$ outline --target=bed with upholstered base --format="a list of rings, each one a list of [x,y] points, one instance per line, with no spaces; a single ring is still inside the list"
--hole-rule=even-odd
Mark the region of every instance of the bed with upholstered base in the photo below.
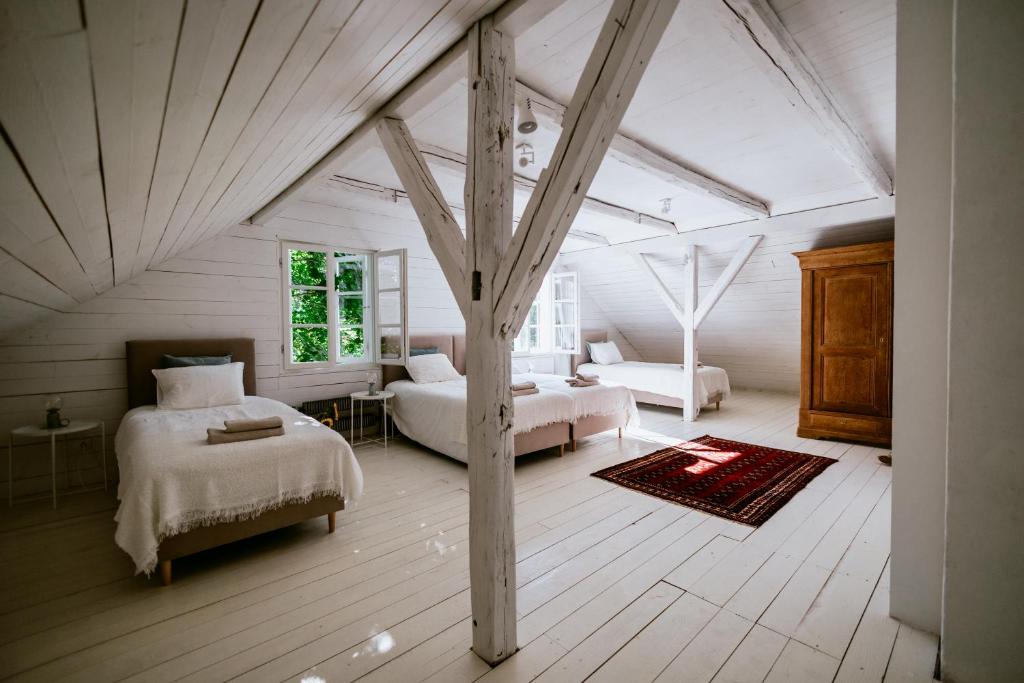
[[[515,456],[519,456],[548,449],[558,448],[559,456],[563,454],[565,444],[571,440],[569,421],[559,421],[515,434],[514,441]],[[433,334],[431,335],[410,335],[409,345],[410,349],[436,349],[436,353],[446,354],[459,374],[465,375],[466,353],[465,337],[461,335]],[[453,443],[442,443],[435,439],[428,439],[417,433],[403,434],[411,439],[456,459],[462,460],[458,453],[462,444]],[[382,384],[386,387],[399,380],[409,380],[409,376],[404,366],[384,365],[382,369]],[[393,411],[401,410],[401,397],[393,403]],[[410,424],[406,421],[406,429],[414,432]],[[396,426],[402,431],[401,425]]]
[[[335,513],[345,507],[345,497],[334,495],[311,496],[307,501],[287,503],[246,519],[196,527],[184,532],[160,539],[157,558],[161,578],[164,585],[170,584],[172,579],[172,561],[181,557],[302,522],[320,516],[327,517],[328,534],[335,530]],[[130,409],[155,404],[157,388],[156,381],[151,371],[162,367],[163,354],[178,356],[205,356],[231,354],[233,360],[244,362],[243,383],[246,395],[256,395],[254,339],[249,338],[230,338],[226,339],[158,340],[126,341],[128,402]]]
[[[599,343],[608,341],[607,332],[603,330],[591,330],[581,332],[581,353],[571,356],[571,369],[574,374],[583,365],[587,371],[607,376],[613,374],[612,366],[602,366],[593,363],[587,343]],[[647,391],[633,386],[627,377],[621,377],[616,374],[608,378],[622,383],[629,387],[636,402],[678,408],[682,408],[684,404],[682,396]],[[699,376],[716,373],[714,379],[718,380],[715,384],[707,388],[707,398],[700,407],[708,407],[714,403],[715,409],[720,409],[720,402],[728,397],[728,381],[723,369],[701,366],[698,371]],[[634,363],[636,364],[666,370],[675,370],[681,374],[681,367],[675,364]],[[711,377],[706,377],[707,383],[711,384]],[[679,391],[683,390],[680,382]]]

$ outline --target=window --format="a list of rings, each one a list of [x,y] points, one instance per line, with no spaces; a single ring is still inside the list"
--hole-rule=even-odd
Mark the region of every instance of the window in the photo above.
[[[373,362],[404,362],[406,342],[405,255],[403,251],[374,254],[315,245],[282,243],[285,334],[282,349],[286,368],[313,368]],[[375,295],[373,287],[375,271],[388,278],[387,287],[382,283]]]
[[[517,354],[579,353],[579,299],[578,274],[574,272],[550,273],[544,281],[522,327],[513,342],[513,352]]]

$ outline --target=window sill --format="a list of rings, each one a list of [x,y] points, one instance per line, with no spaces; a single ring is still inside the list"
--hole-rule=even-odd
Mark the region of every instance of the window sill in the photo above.
[[[339,364],[331,366],[309,367],[282,367],[282,373],[288,375],[310,375],[352,371],[360,371],[379,370],[380,366],[375,363],[367,361]]]

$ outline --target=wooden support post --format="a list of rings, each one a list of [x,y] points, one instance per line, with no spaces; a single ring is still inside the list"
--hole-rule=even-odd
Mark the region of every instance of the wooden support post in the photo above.
[[[686,261],[685,265],[684,320],[683,326],[684,332],[684,405],[683,409],[685,422],[695,421],[700,410],[697,387],[697,364],[698,360],[697,345],[697,329],[695,322],[698,294],[698,276],[697,247],[693,244],[685,246]]]
[[[641,253],[633,254],[635,261],[649,281],[656,292],[668,308],[671,314],[681,326],[685,328],[686,324],[686,316],[685,307],[677,300],[668,287],[656,272],[648,260],[646,255]]]
[[[495,322],[495,275],[512,235],[513,182],[514,48],[512,37],[496,30],[491,16],[478,22],[469,32],[469,126],[465,196],[467,227],[465,272],[470,280],[466,350],[471,602],[473,618],[473,651],[492,666],[516,652],[516,591],[514,525],[514,449],[512,429],[511,360],[512,339],[503,325]]]
[[[697,308],[694,325],[698,329],[704,320],[746,263],[764,235],[754,235],[746,238],[725,269],[719,276],[711,290]]]

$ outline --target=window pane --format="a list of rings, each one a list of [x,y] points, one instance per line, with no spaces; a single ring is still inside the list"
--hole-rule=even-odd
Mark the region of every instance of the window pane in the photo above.
[[[568,351],[574,350],[575,344],[575,339],[574,328],[571,326],[559,326],[555,328],[555,350]]]
[[[401,327],[389,327],[380,329],[380,357],[383,359],[398,359],[403,356]]]
[[[336,253],[337,270],[335,280],[335,288],[341,292],[356,292],[363,291],[363,283],[366,259],[366,255],[351,255],[343,253]]]
[[[575,322],[575,307],[573,303],[556,303],[554,306],[554,314],[555,318],[554,323],[557,325],[573,325]]]
[[[327,281],[327,259],[325,253],[313,251],[289,250],[289,254],[291,278],[291,283],[296,285],[315,286],[321,286],[326,287]]]
[[[537,325],[539,322],[539,314],[540,308],[539,303],[535,301],[531,306],[526,325]]]
[[[378,289],[395,289],[401,287],[401,257],[397,254],[392,255],[382,256],[377,258],[378,268]]]
[[[339,296],[339,324],[344,325],[362,325],[364,318],[364,308],[362,296]]]
[[[291,322],[295,324],[328,324],[327,295],[325,290],[291,290]]]
[[[364,333],[362,327],[358,328],[339,329],[339,356],[342,358],[362,358],[365,354]]]
[[[575,278],[571,277],[557,277],[553,277],[555,290],[554,295],[555,300],[574,300],[576,296],[575,289]]]
[[[328,360],[328,351],[329,347],[328,332],[327,328],[294,328],[292,332],[292,362],[298,363],[313,362],[323,362]]]
[[[401,318],[401,292],[396,291],[392,292],[383,292],[379,293],[379,318],[378,323],[382,325],[400,325],[402,321]]]
[[[539,347],[539,327],[531,326],[528,328],[529,332],[529,350],[533,350]]]

